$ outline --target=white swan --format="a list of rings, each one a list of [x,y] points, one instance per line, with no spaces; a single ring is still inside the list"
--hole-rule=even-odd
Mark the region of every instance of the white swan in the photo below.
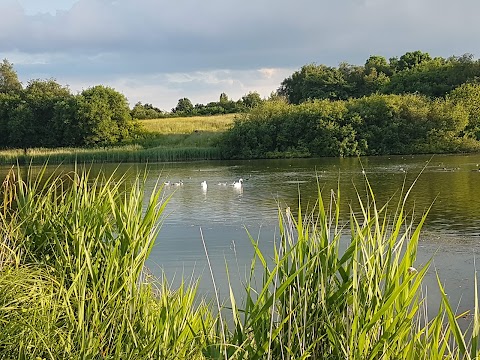
[[[177,186],[183,186],[183,182],[181,179],[179,182],[175,182],[174,185]]]
[[[227,183],[225,182],[221,182],[217,184],[220,186],[227,186]]]
[[[242,188],[243,179],[241,177],[240,179],[232,184],[234,187],[234,188],[238,189]]]
[[[208,184],[207,186],[207,182],[205,180],[201,182],[201,185],[203,190],[207,190]]]

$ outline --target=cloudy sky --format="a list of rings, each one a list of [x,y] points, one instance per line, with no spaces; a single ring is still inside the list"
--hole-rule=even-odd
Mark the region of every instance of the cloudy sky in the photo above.
[[[75,92],[99,84],[110,86],[126,95],[132,107],[137,101],[152,104],[167,111],[176,105],[179,98],[188,97],[194,104],[218,101],[220,93],[224,92],[234,101],[250,91],[258,91],[264,98],[278,88],[282,80],[308,62],[336,66],[342,61],[361,66],[370,55],[399,56],[408,51],[420,50],[444,57],[469,53],[480,58],[480,25],[477,18],[480,11],[480,0],[295,0],[245,0],[241,1],[193,0],[0,0],[0,59],[7,58],[14,66],[24,85],[28,80],[53,78]]]

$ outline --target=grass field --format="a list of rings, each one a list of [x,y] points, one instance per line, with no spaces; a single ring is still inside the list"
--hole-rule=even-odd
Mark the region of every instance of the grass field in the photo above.
[[[232,124],[236,114],[224,114],[224,115],[188,117],[168,118],[141,120],[139,121],[147,132],[165,135],[178,134],[191,134],[197,132],[223,132]]]

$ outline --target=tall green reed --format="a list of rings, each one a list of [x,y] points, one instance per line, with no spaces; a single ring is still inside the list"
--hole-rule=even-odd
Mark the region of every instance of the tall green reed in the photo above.
[[[417,219],[407,213],[405,206],[411,187],[397,204],[378,206],[372,189],[367,180],[368,198],[366,202],[359,197],[361,211],[358,215],[351,209],[349,222],[342,223],[340,215],[340,190],[331,193],[330,203],[325,205],[320,189],[316,209],[305,214],[300,206],[296,218],[289,209],[279,212],[280,239],[273,251],[274,256],[270,261],[260,250],[256,241],[250,237],[256,252],[241,303],[231,288],[230,305],[234,326],[225,334],[226,342],[214,348],[219,359],[223,350],[228,354],[223,358],[250,359],[472,359],[478,358],[479,309],[477,299],[473,311],[475,315],[471,338],[467,345],[467,332],[461,332],[447,297],[443,296],[442,307],[432,320],[425,317],[426,299],[421,296],[421,284],[430,264],[418,265],[416,260],[419,237],[429,209]],[[261,269],[261,286],[255,286],[259,264]]]
[[[113,175],[107,178],[102,175],[92,178],[87,170],[77,170],[72,173],[44,178],[44,170],[37,177],[27,176],[28,180],[23,180],[19,171],[15,183],[14,201],[2,204],[6,210],[2,219],[15,237],[17,263],[2,268],[0,287],[0,318],[9,320],[0,322],[0,354],[15,358],[79,358],[86,359],[109,358],[183,358],[199,356],[205,328],[212,328],[214,320],[204,303],[198,303],[196,296],[196,284],[183,284],[176,290],[171,288],[165,280],[153,280],[144,274],[145,262],[156,239],[161,221],[161,215],[168,201],[161,198],[162,186],[157,187],[147,198],[144,179],[140,175],[131,183],[124,178],[114,180]]]

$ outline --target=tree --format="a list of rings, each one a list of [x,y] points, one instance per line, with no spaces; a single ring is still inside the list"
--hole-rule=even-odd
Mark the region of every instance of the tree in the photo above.
[[[133,129],[133,125],[127,100],[125,96],[112,88],[98,85],[81,92],[79,99],[79,126],[81,130],[85,145],[104,145],[114,144],[129,137]]]
[[[194,108],[194,107],[191,101],[187,98],[182,98],[178,100],[177,106],[173,109],[172,110],[173,113],[180,113],[187,114],[191,114]]]
[[[279,94],[285,96],[291,104],[299,104],[307,100],[320,99],[328,99],[332,100],[347,99],[349,95],[348,89],[348,85],[343,76],[342,72],[335,68],[324,65],[309,64],[304,66],[298,71],[288,78],[283,80],[279,89],[277,90]]]
[[[225,93],[221,93],[219,98],[219,102],[222,103],[227,103],[229,100],[228,95]]]
[[[447,99],[454,103],[454,104],[461,105],[468,115],[468,122],[464,130],[466,135],[480,141],[480,84],[468,84],[468,83],[460,86],[454,90],[448,95]]]
[[[252,108],[256,107],[262,103],[262,100],[258,92],[248,92],[250,93],[244,95],[242,98],[243,105],[247,108],[251,109]]]
[[[15,94],[19,94],[22,90],[22,86],[14,69],[12,64],[5,58],[0,65],[0,93]]]
[[[427,53],[425,53],[418,50],[413,52],[408,52],[401,56],[398,62],[398,70],[403,70],[410,69],[424,62],[429,61],[431,60],[431,56]]]
[[[68,100],[72,96],[68,88],[58,84],[54,79],[44,80],[37,80],[30,80],[21,97],[21,101],[11,113],[11,118],[8,125],[9,133],[9,143],[13,146],[25,148],[30,147],[53,147],[63,145],[62,138],[63,132],[60,132],[55,113],[59,107],[58,103]]]
[[[364,66],[365,68],[365,72],[368,76],[369,75],[373,72],[377,72],[375,73],[378,74],[382,73],[388,76],[392,76],[392,70],[390,66],[385,57],[377,55],[371,55],[366,61]]]

